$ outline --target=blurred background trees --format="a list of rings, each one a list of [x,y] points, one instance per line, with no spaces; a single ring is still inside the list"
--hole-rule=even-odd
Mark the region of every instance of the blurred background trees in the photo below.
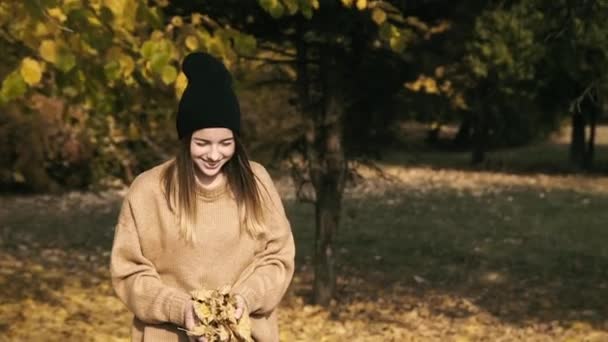
[[[443,0],[384,1],[349,0],[167,1],[121,0],[26,0],[0,3],[0,45],[3,61],[0,65],[0,185],[3,189],[41,191],[119,187],[129,183],[139,172],[171,156],[175,143],[174,110],[187,81],[178,66],[188,52],[203,50],[222,58],[233,72],[244,113],[245,138],[253,154],[271,165],[285,161],[292,168],[299,198],[315,203],[317,235],[315,251],[315,301],[328,304],[335,287],[333,240],[339,224],[341,197],[350,174],[347,161],[379,160],[385,152],[402,148],[404,122],[416,122],[426,126],[428,146],[470,151],[470,163],[482,166],[493,149],[526,145],[539,141],[569,122],[571,127],[570,155],[562,158],[577,170],[593,170],[598,122],[605,118],[608,62],[608,1],[530,0],[492,2],[475,0],[455,2]],[[448,141],[443,135],[445,126],[457,128]]]
[[[445,1],[219,1],[170,1],[106,0],[90,1],[30,0],[21,2],[4,2],[0,8],[0,38],[4,62],[0,68],[3,141],[2,186],[41,190],[127,183],[140,171],[171,154],[175,134],[171,130],[175,104],[186,83],[178,64],[189,51],[206,50],[224,59],[235,74],[245,107],[250,113],[245,118],[253,148],[272,150],[279,160],[307,140],[305,132],[325,120],[328,90],[339,91],[344,139],[344,152],[348,158],[379,157],[379,148],[394,146],[399,137],[398,122],[413,120],[428,124],[430,143],[445,124],[459,126],[453,146],[472,150],[472,163],[483,162],[487,149],[528,144],[556,130],[566,117],[572,122],[571,161],[583,170],[593,167],[595,128],[605,106],[602,98],[606,88],[606,1],[506,1],[500,2],[468,1],[455,4]],[[269,129],[282,130],[269,141],[258,121],[264,120]],[[278,108],[268,111],[263,108],[271,103]]]

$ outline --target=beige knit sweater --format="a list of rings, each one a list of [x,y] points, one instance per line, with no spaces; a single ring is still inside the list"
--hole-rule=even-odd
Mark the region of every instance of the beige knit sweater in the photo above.
[[[269,194],[265,197],[267,234],[263,239],[254,240],[245,233],[240,234],[236,202],[225,184],[211,190],[197,189],[199,218],[196,232],[199,245],[194,247],[179,238],[177,218],[169,209],[163,196],[160,180],[161,171],[168,165],[169,161],[144,172],[135,179],[124,200],[117,224],[113,243],[110,266],[113,286],[117,295],[134,315],[131,331],[132,341],[161,342],[188,341],[187,335],[177,327],[184,327],[184,305],[190,300],[189,291],[200,288],[214,289],[227,284],[233,285],[233,292],[243,295],[248,305],[252,326],[252,334],[255,341],[279,341],[276,307],[287,290],[293,276],[295,249],[292,232],[279,196],[267,171],[259,163],[251,162],[252,169],[261,182],[263,195],[265,186]]]

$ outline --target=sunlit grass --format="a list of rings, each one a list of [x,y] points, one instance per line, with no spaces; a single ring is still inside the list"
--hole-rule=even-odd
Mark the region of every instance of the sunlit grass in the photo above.
[[[345,200],[342,221],[336,244],[341,274],[346,278],[339,288],[348,297],[341,308],[349,307],[358,298],[381,298],[385,295],[391,300],[396,300],[410,312],[417,312],[414,318],[406,315],[401,316],[407,326],[403,331],[421,331],[420,325],[443,329],[446,334],[439,336],[414,335],[413,340],[443,340],[448,336],[458,336],[470,322],[461,327],[455,321],[443,322],[444,316],[473,317],[480,315],[490,321],[478,337],[464,334],[473,340],[494,340],[493,336],[513,336],[504,340],[554,340],[572,335],[579,339],[591,336],[608,337],[599,333],[607,328],[606,319],[608,313],[601,298],[608,297],[608,232],[604,227],[608,217],[605,205],[608,201],[608,177],[526,175],[520,176],[491,172],[471,172],[422,168],[401,168],[394,166],[387,169],[394,180],[382,186],[383,181],[375,181],[352,190],[351,196]],[[315,232],[308,219],[313,214],[310,207],[295,206],[290,209],[298,239],[300,265],[306,265],[309,271]],[[422,308],[432,311],[421,322],[419,312]],[[577,334],[567,329],[573,326],[586,327]],[[462,308],[462,300],[470,302],[470,308]]]

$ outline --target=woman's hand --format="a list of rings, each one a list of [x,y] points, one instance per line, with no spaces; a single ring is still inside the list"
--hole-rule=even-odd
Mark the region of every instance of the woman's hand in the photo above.
[[[241,295],[237,294],[235,295],[236,303],[235,317],[238,321],[242,317],[245,312],[247,312],[247,304],[245,300]]]
[[[192,331],[195,327],[198,319],[194,310],[193,302],[189,300],[185,307],[184,318],[185,329]],[[189,336],[189,341],[194,342],[207,342],[206,338],[202,337],[197,338]]]

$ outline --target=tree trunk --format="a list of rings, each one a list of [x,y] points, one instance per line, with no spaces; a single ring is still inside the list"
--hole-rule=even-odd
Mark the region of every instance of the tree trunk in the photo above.
[[[584,166],[586,170],[591,170],[593,167],[595,151],[596,130],[599,107],[597,103],[590,103],[589,119],[590,133],[586,148],[584,162]]]
[[[315,124],[318,129],[315,143],[317,159],[315,158],[316,163],[311,164],[311,174],[317,195],[316,207],[316,228],[314,261],[315,277],[313,291],[313,302],[327,307],[335,294],[336,278],[334,245],[334,239],[339,223],[346,166],[343,148],[343,127],[344,101],[341,88],[338,82],[341,74],[335,50],[331,48],[325,48],[321,53],[321,74],[323,82],[322,91],[324,97],[322,114]]]
[[[323,183],[318,191],[318,196],[315,208],[316,210],[316,230],[315,245],[314,268],[315,274],[313,292],[313,302],[325,306],[329,305],[330,301],[334,297],[336,286],[336,265],[334,249],[334,239],[339,223],[341,195],[337,185],[339,180],[326,173],[321,181]]]
[[[471,142],[471,132],[472,128],[470,115],[468,112],[463,118],[459,126],[457,133],[453,139],[453,144],[457,147],[469,147]]]
[[[585,156],[585,128],[586,124],[584,116],[581,111],[577,111],[572,114],[572,120],[570,154],[570,160],[573,165],[578,168],[584,168]]]
[[[475,117],[472,136],[473,147],[471,163],[474,165],[482,164],[485,160],[485,156],[488,142],[488,129],[487,120],[486,116],[489,114],[485,112],[486,108],[485,102],[487,98],[483,97],[480,97],[480,102],[474,110],[473,117]]]
[[[315,218],[314,271],[313,302],[327,307],[335,294],[336,284],[336,263],[334,249],[334,239],[339,223],[346,167],[343,145],[344,92],[338,83],[341,74],[335,48],[326,46],[318,47],[321,63],[319,68],[312,68],[307,61],[310,54],[317,51],[309,51],[310,47],[303,38],[304,34],[303,23],[298,23],[297,30],[296,50],[297,88],[299,100],[299,109],[306,122],[304,137],[304,156],[308,165],[311,179],[314,188]],[[311,105],[317,101],[315,93],[320,93],[322,106]],[[320,72],[320,77],[311,77],[311,71]],[[313,85],[320,88],[318,92],[312,91]],[[320,79],[322,84],[318,85],[313,79]]]
[[[492,109],[488,102],[491,101],[491,93],[495,86],[496,75],[492,74],[486,79],[481,80],[481,81],[473,91],[474,101],[474,106],[471,113],[471,118],[473,119],[472,126],[473,130],[472,135],[472,141],[473,145],[471,163],[474,165],[482,164],[485,160],[489,141],[489,117]]]
[[[472,156],[471,163],[474,165],[479,165],[485,161],[485,156],[487,141],[487,131],[484,126],[486,126],[480,123],[473,133],[473,137],[474,145],[472,152]]]

